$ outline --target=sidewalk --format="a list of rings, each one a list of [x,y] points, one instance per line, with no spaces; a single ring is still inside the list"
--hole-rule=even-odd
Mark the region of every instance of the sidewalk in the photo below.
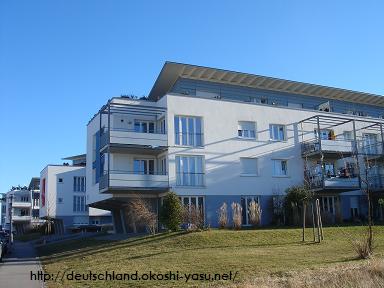
[[[36,273],[41,269],[40,262],[38,258],[34,248],[31,243],[24,242],[20,242],[16,241],[12,248],[12,252],[8,254],[3,258],[3,262],[0,263],[0,287],[15,288],[23,287],[38,288],[44,287],[43,284],[38,281],[34,281],[30,280],[30,276],[31,272]]]

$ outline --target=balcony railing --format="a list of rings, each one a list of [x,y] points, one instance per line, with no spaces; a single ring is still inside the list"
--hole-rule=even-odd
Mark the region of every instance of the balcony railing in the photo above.
[[[321,148],[320,145],[320,141],[316,139],[316,140],[307,141],[303,142],[301,146],[302,148],[302,155],[307,156],[305,155],[315,154],[318,152],[323,152],[327,153],[327,152],[331,153],[350,154],[355,150],[354,146],[354,141],[340,140],[321,140]]]
[[[161,188],[165,188],[169,187],[168,175],[165,173],[158,173],[153,172],[145,173],[129,171],[115,170],[110,170],[109,173],[106,170],[100,178],[99,185],[99,189],[102,190],[109,188],[112,189],[135,189],[133,188],[142,189]]]
[[[167,134],[158,132],[160,131],[154,131],[157,133],[148,133],[138,132],[134,130],[130,129],[117,129],[111,128],[113,129],[102,129],[100,137],[100,147],[102,148],[109,144],[132,145],[137,146],[160,147],[166,147],[168,144],[167,138]]]
[[[367,143],[366,141],[362,140],[363,141],[358,141],[358,150],[359,154],[360,154],[368,156],[383,155],[383,143],[381,142]]]
[[[341,177],[337,176],[331,177],[327,176],[323,178],[321,174],[317,175],[311,176],[310,177],[306,177],[308,183],[312,190],[313,189],[320,189],[324,188],[329,189],[359,189],[360,185],[360,182],[359,177],[355,176],[356,177]]]
[[[31,220],[31,216],[29,215],[12,215],[12,221],[29,221]]]
[[[183,172],[179,172],[175,174],[177,175],[176,179],[176,185],[179,186],[192,186],[201,187],[205,185],[204,181],[205,175],[204,173],[197,173]]]
[[[15,199],[12,203],[12,207],[18,207],[25,208],[23,207],[27,208],[32,206],[32,203],[28,201],[29,202],[23,201],[15,201]]]

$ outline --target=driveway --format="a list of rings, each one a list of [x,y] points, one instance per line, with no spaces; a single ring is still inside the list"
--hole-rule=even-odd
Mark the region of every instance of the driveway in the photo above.
[[[3,259],[3,262],[0,263],[0,287],[15,288],[24,287],[39,288],[44,287],[41,281],[35,280],[31,280],[31,272],[35,274],[37,280],[37,272],[41,270],[40,262],[35,251],[34,247],[30,243],[24,242],[15,242],[12,249],[11,253],[6,255]]]

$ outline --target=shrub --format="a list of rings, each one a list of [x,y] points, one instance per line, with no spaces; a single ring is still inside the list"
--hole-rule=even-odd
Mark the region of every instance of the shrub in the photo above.
[[[242,208],[240,204],[239,203],[233,202],[231,206],[232,208],[232,215],[233,225],[234,229],[238,230],[241,229],[242,221]]]
[[[227,204],[224,202],[221,206],[217,212],[218,214],[218,223],[220,228],[225,228],[227,226],[228,222],[228,218],[227,213],[228,213],[227,208]]]
[[[134,227],[134,231],[136,228],[136,224],[140,224],[144,225],[151,234],[155,234],[156,233],[157,221],[157,215],[151,209],[150,204],[141,198],[134,198],[129,204],[130,215],[133,222]]]
[[[172,231],[178,231],[182,221],[182,206],[178,197],[174,192],[169,192],[164,198],[162,208],[161,206],[160,215],[160,222],[167,227],[167,229],[171,230]]]
[[[313,192],[309,190],[306,186],[294,186],[286,189],[286,195],[284,201],[284,206],[286,211],[286,215],[289,217],[292,224],[297,225],[300,223],[299,211],[303,209],[305,203],[309,203],[313,198]]]
[[[359,238],[354,237],[351,235],[346,235],[353,249],[356,253],[358,259],[367,259],[371,257],[373,253],[374,248],[370,240],[369,234],[369,230],[367,228],[367,231]]]
[[[187,226],[187,230],[190,231],[196,231],[200,230],[204,228],[204,222],[203,211],[192,204],[193,205],[184,205],[183,208],[183,222],[188,225]]]
[[[249,221],[251,225],[255,226],[259,226],[261,223],[261,217],[262,211],[260,205],[253,200],[249,203],[249,208],[248,206],[249,212]]]

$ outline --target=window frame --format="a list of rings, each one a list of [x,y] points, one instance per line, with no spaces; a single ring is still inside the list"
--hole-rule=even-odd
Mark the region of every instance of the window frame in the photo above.
[[[242,121],[238,121],[237,130],[237,137],[241,139],[250,140],[256,140],[257,138],[257,123],[254,121],[246,121],[240,120]],[[242,124],[246,124],[244,126],[248,125],[252,125],[253,126],[253,130],[250,129],[243,129],[246,127],[242,127]],[[247,131],[247,134],[250,136],[245,136],[245,131]],[[251,136],[252,132],[253,131],[253,137]],[[240,135],[241,134],[243,135]]]
[[[205,187],[205,155],[189,155],[179,154],[175,156],[175,160],[176,186],[181,187]],[[201,162],[201,172],[195,172],[199,170],[198,169],[198,158]],[[184,161],[185,158],[188,159],[185,165]],[[190,167],[193,167],[193,172],[191,171]],[[193,162],[189,162],[193,159]],[[201,175],[201,177],[197,175]]]
[[[204,128],[203,117],[199,116],[175,115],[174,116],[174,130],[175,146],[188,147],[204,147],[204,132],[203,134]],[[197,118],[199,120],[200,130],[198,133],[197,126],[198,128],[197,122]],[[191,122],[192,124],[192,128],[193,132],[190,132],[191,128]]]
[[[269,125],[270,141],[277,142],[286,142],[287,140],[287,138],[286,125],[282,124],[271,124]],[[274,128],[277,127],[277,135],[281,135],[280,134],[279,132],[281,127],[283,128],[283,139],[276,139],[274,138],[275,134]]]
[[[272,159],[272,176],[274,177],[281,178],[285,178],[289,177],[289,170],[288,159]],[[284,171],[282,163],[285,162],[285,169],[286,173],[284,174],[275,174],[276,170],[275,168],[276,166],[275,164],[277,161],[280,162],[280,171]]]
[[[240,176],[243,177],[255,177],[259,176],[259,159],[255,157],[240,157],[240,163],[241,169]],[[242,162],[243,158],[245,160],[254,160],[256,164],[256,170],[255,168],[256,173],[244,173],[244,171]]]

